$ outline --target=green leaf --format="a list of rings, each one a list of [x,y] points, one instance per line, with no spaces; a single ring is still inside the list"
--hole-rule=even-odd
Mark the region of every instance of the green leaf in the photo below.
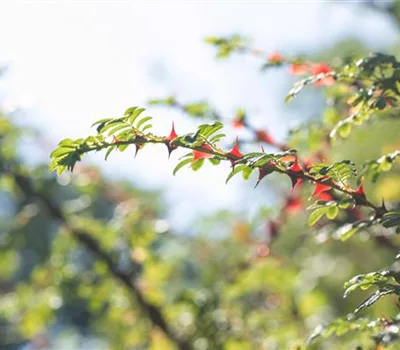
[[[76,162],[81,160],[82,153],[80,151],[76,150],[75,151],[65,154],[54,159],[54,164],[52,161],[52,166],[53,170],[57,170],[57,173],[60,174],[65,170],[67,169],[68,170],[73,171]]]
[[[126,125],[123,120],[125,118],[120,118],[116,119],[113,119],[107,123],[105,124],[100,124],[103,126],[97,128],[98,133],[103,133],[112,128],[118,125],[124,124],[125,125]]]
[[[293,93],[289,93],[285,98],[284,101],[285,103],[289,103],[295,96]]]
[[[400,150],[396,150],[377,159],[366,162],[363,166],[360,176],[366,175],[370,177],[374,183],[376,181],[382,172],[386,172],[391,170],[395,161],[400,157]]]
[[[146,130],[151,128],[154,126],[152,124],[148,124],[146,125],[142,128],[142,132],[146,131]]]
[[[334,164],[318,163],[313,163],[309,170],[310,174],[315,175],[317,178],[326,177],[326,176],[336,182],[346,183],[348,179],[356,177],[357,173],[356,171],[355,164],[348,160],[344,160],[342,161],[332,163]]]
[[[367,274],[363,274],[355,276],[348,281],[344,285],[345,290],[344,294],[344,298],[354,291],[359,288],[363,290],[366,290],[374,286],[381,288],[393,287],[392,283],[394,275],[393,271],[389,270],[377,272],[372,272]]]
[[[346,138],[350,135],[352,127],[350,123],[344,123],[338,127],[337,131],[340,136],[344,138]]]
[[[213,157],[214,158],[210,158],[208,159],[211,164],[216,165],[220,164],[221,160],[217,158]]]
[[[184,166],[192,162],[193,161],[192,156],[191,158],[187,158],[178,163],[176,167],[175,167],[173,171],[173,175],[175,176],[178,171]]]
[[[58,158],[62,156],[70,153],[74,151],[74,148],[68,148],[61,147],[57,148],[50,154],[51,159],[52,158]]]
[[[222,133],[215,135],[210,138],[210,143],[215,143],[219,142],[221,138],[225,137],[226,135]]]
[[[58,168],[59,166],[58,161],[57,163],[57,159],[53,159],[50,164],[49,167],[49,171],[52,172]]]
[[[376,327],[376,332],[380,332],[382,327],[380,322],[371,322],[367,319],[351,319],[349,318],[345,319],[339,318],[334,320],[328,324],[320,325],[314,330],[310,336],[307,341],[307,345],[311,345],[314,341],[316,339],[320,337],[327,338],[333,335],[338,337],[346,335],[351,332],[366,332],[371,329],[375,329]]]
[[[118,125],[113,128],[108,132],[108,136],[110,136],[123,129],[131,128],[131,126],[125,124],[122,124]]]
[[[60,147],[61,146],[64,148],[75,148],[75,143],[72,139],[68,138],[67,139],[63,139],[63,140],[59,142],[58,146]]]
[[[105,119],[101,119],[93,123],[91,126],[92,127],[96,125],[106,123],[114,119],[112,118],[103,118]]]
[[[334,206],[330,206],[328,207],[325,215],[330,220],[334,220],[338,214],[339,213],[339,209],[335,204]]]
[[[226,184],[228,183],[231,178],[240,172],[249,167],[246,165],[242,164],[234,167],[234,168],[229,174],[226,180]]]
[[[138,116],[146,109],[143,108],[137,108],[131,112],[130,115],[127,120],[130,125],[133,125]]]
[[[161,105],[172,106],[177,104],[177,102],[176,97],[172,95],[165,98],[159,99],[152,99],[147,101],[147,104],[152,105]]]
[[[221,122],[217,121],[216,121],[212,124],[204,124],[199,126],[200,134],[201,135],[206,139],[218,131],[223,128],[223,124]]]
[[[345,209],[354,208],[355,206],[355,202],[353,198],[345,198],[339,201],[338,206],[340,209]]]
[[[353,224],[348,224],[339,228],[336,232],[336,236],[342,241],[344,241],[350,238],[353,234],[357,232],[359,228],[357,226],[353,226]]]
[[[145,117],[138,122],[136,126],[137,129],[139,129],[141,125],[142,125],[148,121],[152,119],[152,117],[148,116],[146,117]]]
[[[65,166],[59,166],[55,169],[57,169],[56,171],[58,176],[60,176],[66,169],[67,171],[67,167]]]
[[[117,149],[121,152],[122,152],[130,145],[128,144],[123,144],[121,145],[117,145]]]
[[[88,144],[92,144],[97,145],[101,144],[101,142],[98,138],[97,136],[89,136],[85,139],[85,143]],[[100,136],[102,137],[102,135],[97,135]]]
[[[124,117],[129,118],[132,114],[138,107],[136,106],[132,106],[134,107],[131,107],[125,110],[124,115]]]
[[[206,102],[197,102],[189,104],[183,106],[184,111],[190,115],[196,117],[205,117],[206,113],[208,112],[210,108]]]
[[[308,219],[308,224],[311,228],[313,226],[324,216],[328,209],[327,207],[322,207],[314,210],[310,215]]]
[[[245,167],[247,168],[243,169],[242,174],[244,180],[248,180],[251,174],[254,169],[255,168],[249,167]]]
[[[112,145],[114,146],[110,146],[107,150],[105,156],[105,160],[107,160],[110,154],[114,149],[115,151],[116,145]]]
[[[383,215],[382,220],[381,222],[384,227],[389,228],[397,226],[400,227],[400,212],[388,212]]]
[[[379,170],[383,171],[381,172],[386,172],[391,170],[392,166],[393,165],[391,161],[389,161],[385,158],[380,164],[379,166]]]
[[[201,158],[192,163],[191,168],[195,171],[199,170],[202,166],[204,163],[204,158]]]

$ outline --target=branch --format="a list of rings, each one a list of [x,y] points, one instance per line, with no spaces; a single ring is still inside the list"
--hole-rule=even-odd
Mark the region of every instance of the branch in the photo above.
[[[159,328],[176,346],[179,350],[189,350],[193,347],[185,340],[181,339],[169,325],[162,314],[160,309],[146,301],[143,295],[133,282],[129,274],[120,271],[108,253],[103,249],[98,241],[86,232],[74,229],[70,224],[61,209],[59,205],[50,198],[42,193],[35,191],[30,178],[11,171],[7,172],[12,176],[20,189],[27,197],[39,199],[47,210],[50,216],[61,223],[69,232],[76,241],[81,244],[100,260],[106,264],[112,276],[124,286],[150,320],[153,326]]]
[[[137,136],[132,139],[126,140],[116,140],[113,142],[103,142],[100,144],[87,145],[79,152],[82,154],[105,149],[112,147],[135,145],[139,147],[147,143],[171,145],[178,147],[200,152],[215,156],[222,160],[229,161],[233,164],[241,164],[245,161],[243,159],[246,155],[242,156],[238,156],[229,152],[225,152],[215,146],[206,148],[201,145],[195,145],[190,143],[186,143],[180,136],[169,142],[165,137],[157,136],[151,134],[147,134],[142,136]],[[377,215],[381,216],[388,211],[385,208],[376,206],[365,197],[365,195],[358,193],[350,188],[346,188],[328,179],[322,178],[318,178],[310,174],[303,172],[294,171],[276,164],[270,167],[272,171],[287,175],[293,178],[298,178],[310,182],[317,183],[331,187],[342,193],[346,194],[353,198],[358,205],[368,207],[374,211]],[[252,167],[262,169],[262,166],[254,166]]]

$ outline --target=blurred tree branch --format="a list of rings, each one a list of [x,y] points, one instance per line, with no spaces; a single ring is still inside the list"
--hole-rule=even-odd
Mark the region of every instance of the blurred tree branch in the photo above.
[[[30,178],[17,172],[13,169],[6,168],[0,161],[0,171],[6,173],[12,177],[19,188],[28,200],[37,199],[40,201],[50,217],[63,225],[75,240],[89,251],[99,260],[105,263],[113,277],[123,285],[149,319],[154,327],[159,328],[175,345],[178,349],[187,350],[192,348],[186,340],[180,338],[167,322],[159,308],[147,301],[142,293],[137,287],[132,279],[132,274],[121,271],[108,253],[102,247],[98,241],[86,232],[74,229],[69,222],[68,218],[64,215],[59,205],[49,197],[39,191],[35,190],[34,186]]]

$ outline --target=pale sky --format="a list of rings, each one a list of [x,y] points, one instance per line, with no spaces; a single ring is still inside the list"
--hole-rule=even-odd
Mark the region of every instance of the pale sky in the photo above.
[[[208,99],[229,118],[237,107],[245,107],[254,117],[254,123],[268,128],[283,139],[289,123],[295,122],[297,116],[282,103],[290,82],[284,69],[260,75],[257,60],[239,56],[225,61],[215,61],[213,50],[202,42],[206,35],[225,35],[239,33],[253,38],[255,46],[266,51],[277,51],[287,54],[313,52],[321,48],[327,48],[340,39],[352,37],[361,39],[374,50],[396,41],[396,29],[382,18],[368,11],[355,11],[352,3],[295,2],[243,3],[167,2],[163,3],[129,2],[64,1],[56,2],[32,1],[12,3],[3,0],[0,4],[0,62],[9,66],[6,80],[1,82],[0,92],[5,98],[5,109],[12,110],[16,105],[29,108],[28,112],[14,116],[19,123],[40,126],[53,148],[61,138],[88,136],[90,124],[99,118],[120,116],[127,107],[137,105],[144,106],[147,99],[173,93],[183,100]],[[126,152],[114,157],[107,163],[97,156],[88,158],[103,167],[107,174],[126,177],[149,188],[166,187],[166,197],[170,204],[170,216],[173,221],[183,210],[185,218],[179,220],[180,227],[189,227],[189,223],[200,214],[213,212],[218,209],[233,207],[249,212],[249,196],[267,204],[266,187],[261,187],[255,191],[242,191],[242,181],[239,177],[226,186],[225,179],[230,167],[206,167],[194,174],[185,169],[174,178],[171,173],[179,157],[175,153],[168,162],[164,147],[146,147],[134,161],[131,153]],[[179,113],[153,107],[148,111],[155,119],[155,132],[167,134],[173,119],[179,133],[194,131],[195,125]],[[157,159],[154,166],[148,164],[148,158]],[[245,189],[255,185],[253,180]]]

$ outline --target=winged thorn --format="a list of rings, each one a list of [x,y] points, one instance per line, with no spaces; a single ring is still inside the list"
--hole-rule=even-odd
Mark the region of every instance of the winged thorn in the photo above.
[[[209,153],[196,150],[193,150],[193,162],[197,161],[198,159],[202,159],[209,158],[213,157],[213,155]],[[205,145],[200,148],[207,150],[212,151],[212,149],[209,145]]]
[[[168,149],[169,155],[170,156],[173,150],[175,150],[178,146],[171,144],[172,141],[178,136],[175,131],[174,127],[174,123],[172,121],[172,128],[170,134],[164,139],[168,142],[166,145]]]
[[[316,183],[316,186],[313,193],[311,194],[310,198],[311,198],[320,194],[323,192],[325,192],[331,190],[331,188],[330,186],[319,183]]]

